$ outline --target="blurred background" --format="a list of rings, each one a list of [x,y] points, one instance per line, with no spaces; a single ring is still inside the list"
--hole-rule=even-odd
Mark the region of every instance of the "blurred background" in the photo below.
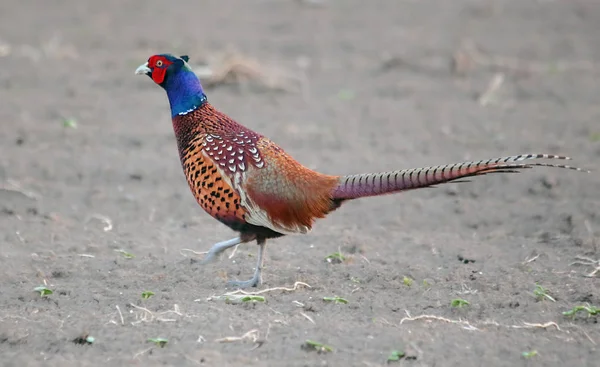
[[[344,174],[417,167],[532,152],[563,154],[575,157],[574,164],[597,170],[600,153],[600,7],[596,0],[425,0],[421,1],[379,0],[206,0],[154,1],[25,0],[0,3],[0,226],[3,237],[1,269],[6,284],[36,285],[51,276],[54,268],[104,274],[109,260],[90,265],[75,255],[85,253],[110,259],[122,247],[148,260],[126,276],[135,284],[153,264],[181,264],[181,248],[208,249],[213,243],[231,237],[231,232],[200,210],[189,192],[180,167],[165,93],[148,78],[133,75],[135,68],[156,53],[188,54],[212,104],[241,123],[271,138],[300,162],[323,173]],[[396,254],[400,245],[433,263],[429,269],[444,266],[444,259],[431,260],[431,243],[463,249],[474,239],[489,238],[514,244],[515,259],[531,254],[521,243],[552,243],[555,261],[575,241],[589,250],[600,227],[600,177],[544,168],[516,176],[486,177],[476,182],[351,203],[319,224],[311,236],[281,239],[272,256],[273,266],[292,278],[304,266],[322,267],[321,257],[340,248],[383,258]],[[206,274],[194,267],[179,293],[197,289],[192,277],[210,278],[209,287],[221,285],[213,270]],[[228,261],[228,271],[250,272],[252,260],[235,265]],[[397,257],[393,272],[402,272],[413,260]],[[506,254],[513,247],[478,249],[483,253]],[[124,287],[117,280],[98,287]],[[16,285],[7,293],[17,297],[20,287]],[[270,283],[282,283],[288,279],[272,278]],[[324,274],[310,268],[303,274]],[[7,309],[21,307],[7,301]]]

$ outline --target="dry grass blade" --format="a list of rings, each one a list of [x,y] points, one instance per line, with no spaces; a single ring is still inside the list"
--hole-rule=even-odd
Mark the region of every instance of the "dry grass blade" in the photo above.
[[[188,256],[183,253],[186,252],[190,252],[196,255],[204,255],[208,253],[208,251],[197,251],[190,249],[181,249],[180,252],[181,255],[186,257]]]
[[[131,324],[134,325],[144,322],[160,321],[161,322],[173,322],[178,321],[175,319],[167,318],[163,317],[166,315],[173,314],[180,316],[185,316],[179,311],[179,306],[175,303],[173,310],[170,310],[157,313],[149,310],[148,309],[131,303],[130,306],[142,312],[135,314],[136,320]]]
[[[235,336],[220,338],[215,340],[215,342],[222,343],[227,343],[243,341],[241,342],[250,341],[253,343],[257,343],[259,339],[259,333],[258,329],[254,329],[247,332],[241,336]]]
[[[233,296],[237,296],[241,295],[248,296],[255,296],[269,292],[276,291],[285,291],[290,292],[295,291],[301,286],[311,288],[311,286],[306,283],[302,282],[295,282],[292,288],[286,287],[275,287],[253,292],[248,292],[241,289],[226,293],[222,295],[218,296],[212,296],[207,298],[206,301],[208,301],[225,298]],[[196,299],[195,302],[201,301],[201,299]]]
[[[253,292],[249,292],[242,290],[238,290],[227,293],[225,294],[228,295],[242,294],[247,295],[257,295],[265,293],[279,290],[282,291],[286,291],[288,292],[295,291],[301,286],[305,287],[312,288],[309,284],[302,282],[295,282],[292,288],[286,287],[275,287]]]
[[[576,256],[576,261],[573,262],[568,265],[572,266],[576,265],[591,266],[595,268],[589,273],[584,275],[586,277],[595,277],[598,272],[600,272],[600,260],[593,259],[585,256]]]
[[[481,106],[485,106],[491,103],[495,96],[497,91],[498,91],[504,82],[504,74],[500,73],[497,73],[490,82],[485,92],[482,93],[478,101]]]
[[[22,188],[20,184],[15,181],[11,180],[6,180],[6,184],[0,184],[0,191],[12,192],[20,194],[28,198],[33,200],[37,200],[40,196],[40,195],[32,191],[26,190]]]
[[[467,330],[471,330],[483,331],[466,320],[456,320],[445,318],[440,316],[423,314],[418,316],[412,317],[407,310],[405,312],[407,316],[400,320],[399,324],[402,324],[406,321],[429,320],[439,321],[454,324],[463,325],[463,328]],[[487,321],[479,323],[481,324],[479,325],[488,326],[504,327],[512,329],[532,329],[537,328],[546,329],[553,326],[558,331],[562,331],[558,324],[555,322],[551,321],[544,323],[535,323],[523,322],[522,325],[509,325],[501,324],[495,321]]]

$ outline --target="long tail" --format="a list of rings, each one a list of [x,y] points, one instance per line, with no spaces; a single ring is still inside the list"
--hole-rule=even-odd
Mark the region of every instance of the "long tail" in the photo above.
[[[408,169],[389,172],[340,176],[338,186],[332,191],[332,200],[345,200],[371,196],[375,196],[451,182],[460,182],[463,178],[491,173],[515,173],[523,169],[532,168],[536,166],[543,166],[563,168],[586,172],[588,171],[580,168],[564,165],[535,162],[531,163],[515,163],[521,161],[533,159],[557,159],[570,160],[569,157],[545,154],[525,154],[521,155],[505,157],[474,162],[467,162],[431,167]]]

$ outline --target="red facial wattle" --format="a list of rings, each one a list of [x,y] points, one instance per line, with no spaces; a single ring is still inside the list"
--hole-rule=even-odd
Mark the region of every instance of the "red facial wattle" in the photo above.
[[[172,63],[171,61],[163,57],[159,56],[154,56],[150,58],[148,63],[150,68],[152,69],[152,78],[154,82],[158,84],[162,84],[165,78],[167,69]]]

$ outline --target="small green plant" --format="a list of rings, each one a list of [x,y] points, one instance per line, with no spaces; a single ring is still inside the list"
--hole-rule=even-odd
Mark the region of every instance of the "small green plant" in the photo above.
[[[413,279],[409,277],[405,276],[403,278],[403,284],[408,287],[410,287],[413,283]]]
[[[246,295],[241,298],[241,302],[264,302],[266,301],[265,297],[256,295]]]
[[[136,256],[124,250],[120,249],[118,250],[113,250],[121,254],[124,258],[129,259],[131,259],[135,257]]]
[[[323,297],[323,300],[326,302],[331,302],[343,304],[347,304],[348,302],[349,301],[345,299],[337,296],[333,296],[335,297]]]
[[[346,259],[344,255],[340,252],[335,252],[325,257],[325,260],[330,263],[336,263],[336,264],[344,262]]]
[[[355,277],[351,277],[350,280],[352,282],[358,284],[360,284],[360,279],[359,279]]]
[[[83,335],[78,337],[73,340],[73,343],[77,344],[86,345],[84,344],[90,345],[94,343],[95,342],[95,338],[94,337],[87,334],[85,334]]]
[[[544,298],[548,299],[553,302],[557,302],[556,301],[553,297],[549,295],[547,290],[540,285],[536,283],[536,287],[533,292],[537,299],[539,300],[543,300]]]
[[[253,303],[260,302],[266,302],[266,297],[257,295],[233,294],[225,294],[225,295],[209,297],[208,300],[219,300],[223,301],[227,304]]]
[[[314,350],[318,352],[319,353],[325,353],[332,352],[333,348],[332,347],[319,342],[314,341],[310,340],[306,340],[304,344],[302,345],[302,349],[309,350]]]
[[[533,351],[526,351],[522,353],[522,356],[527,359],[534,357],[538,355],[538,352],[535,350],[531,350]]]
[[[148,299],[153,296],[155,295],[155,293],[151,291],[143,291],[141,295],[142,299]]]
[[[75,119],[71,118],[67,118],[63,120],[63,127],[70,128],[77,128],[77,122]]]
[[[159,346],[162,348],[164,348],[168,342],[168,339],[162,338],[150,338],[149,337],[148,342],[151,342],[158,346]]]
[[[595,132],[591,134],[590,135],[590,140],[593,142],[599,142],[600,140],[600,132]]]
[[[398,350],[393,350],[388,357],[387,360],[388,363],[398,361],[406,356],[405,352]]]
[[[578,313],[583,311],[587,312],[588,316],[594,316],[600,314],[600,308],[586,304],[587,305],[582,305],[573,307],[571,310],[566,311],[562,313],[564,316],[571,317],[575,317]]]
[[[470,303],[466,300],[458,298],[457,299],[453,299],[451,302],[451,306],[455,308],[459,308],[461,307],[470,305]]]
[[[35,292],[39,292],[41,297],[44,297],[53,294],[53,291],[45,286],[39,286],[35,288],[34,289]]]

